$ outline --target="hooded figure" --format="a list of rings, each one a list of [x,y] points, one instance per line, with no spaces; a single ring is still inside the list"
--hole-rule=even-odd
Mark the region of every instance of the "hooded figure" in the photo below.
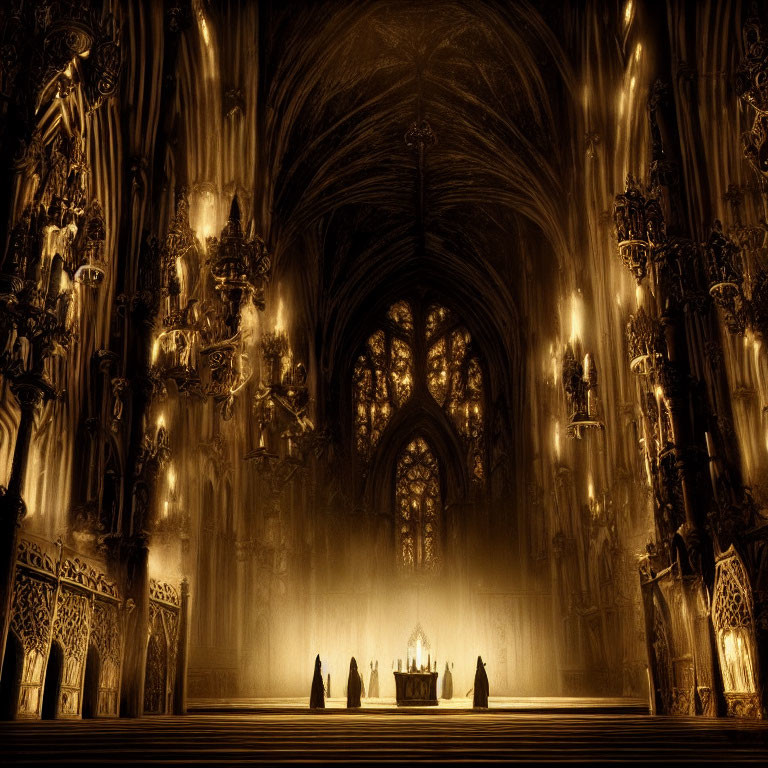
[[[352,656],[350,666],[347,689],[347,708],[361,708],[361,677],[357,667],[356,659]]]
[[[310,700],[310,708],[325,708],[324,700],[325,696],[320,658],[318,653],[316,659],[314,672],[311,689]]]
[[[371,670],[368,693],[369,698],[379,698],[379,689],[378,666],[378,661],[376,661],[374,669],[372,661],[371,663]]]
[[[453,685],[452,674],[446,661],[446,667],[444,672],[442,690],[442,698],[447,700],[452,699],[453,693]]]
[[[473,708],[488,708],[489,685],[487,676],[482,658],[478,656],[474,685]]]

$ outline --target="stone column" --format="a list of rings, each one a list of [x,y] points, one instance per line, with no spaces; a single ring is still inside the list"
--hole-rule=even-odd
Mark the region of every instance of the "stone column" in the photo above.
[[[173,714],[182,715],[187,713],[187,679],[189,636],[189,619],[190,601],[189,580],[185,577],[181,583],[181,598],[177,647],[175,678],[173,701]]]
[[[125,651],[122,672],[120,714],[124,717],[138,717],[143,714],[146,661],[148,641],[149,595],[148,555],[149,549],[145,536],[138,535],[129,540],[120,540],[118,544],[119,550],[118,560],[123,570],[122,581],[126,588],[126,597],[134,601],[135,607],[128,618],[125,634]]]
[[[50,385],[40,376],[26,373],[11,383],[11,387],[20,405],[21,416],[14,449],[11,475],[8,487],[0,499],[0,665],[4,656],[12,611],[15,574],[15,567],[19,528],[26,513],[26,508],[22,496],[22,489],[25,482],[35,418],[38,409],[44,398],[51,393]]]

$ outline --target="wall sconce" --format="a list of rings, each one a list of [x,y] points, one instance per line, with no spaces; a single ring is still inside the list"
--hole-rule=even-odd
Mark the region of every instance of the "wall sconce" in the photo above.
[[[613,215],[618,245],[618,253],[625,267],[630,270],[639,284],[646,275],[648,263],[654,247],[666,240],[664,220],[659,201],[653,198],[646,199],[632,175],[627,176],[625,192],[615,196]]]
[[[573,348],[569,342],[564,349],[562,360],[562,382],[570,408],[569,422],[566,428],[566,432],[569,437],[581,439],[585,429],[601,429],[605,427],[598,417],[598,400],[597,396],[598,380],[598,373],[597,368],[590,354],[585,355],[583,363],[577,360],[574,354]]]

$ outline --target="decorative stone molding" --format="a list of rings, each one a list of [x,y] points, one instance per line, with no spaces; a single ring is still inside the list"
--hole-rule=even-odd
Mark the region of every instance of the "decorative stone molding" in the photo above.
[[[154,579],[150,579],[150,599],[176,608],[180,608],[180,596],[178,590],[173,586],[166,582],[161,582]]]
[[[17,563],[27,567],[56,577],[56,569],[59,557],[59,549],[55,544],[26,535],[18,541]]]
[[[119,592],[116,584],[108,578],[105,573],[81,556],[71,553],[67,553],[64,558],[61,567],[60,577],[63,581],[67,581],[78,585],[98,594],[108,596],[119,600]]]

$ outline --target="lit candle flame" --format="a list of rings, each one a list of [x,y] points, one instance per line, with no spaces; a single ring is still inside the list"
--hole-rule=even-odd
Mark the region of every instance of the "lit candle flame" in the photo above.
[[[571,328],[570,341],[572,344],[581,339],[583,331],[583,310],[581,298],[575,291],[571,296]]]
[[[285,329],[284,310],[283,301],[280,297],[278,301],[278,306],[276,319],[275,324],[275,333],[283,333]]]

